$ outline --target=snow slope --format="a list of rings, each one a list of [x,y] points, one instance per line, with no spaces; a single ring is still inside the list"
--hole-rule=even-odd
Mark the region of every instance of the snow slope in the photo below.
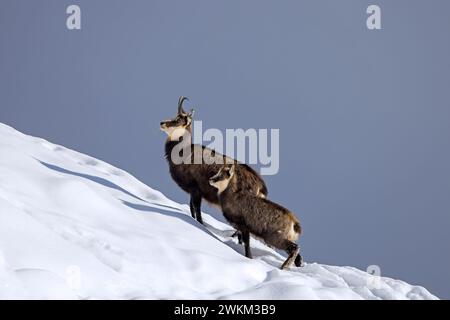
[[[340,267],[309,263],[302,268],[292,268],[289,272],[277,269],[284,260],[282,256],[257,241],[253,241],[254,260],[250,260],[242,256],[242,248],[230,236],[233,232],[231,227],[205,214],[206,229],[190,217],[188,206],[171,201],[159,192],[145,185],[127,173],[101,161],[40,139],[25,135],[0,123],[0,299],[22,298],[95,299],[355,299],[436,299],[426,289],[393,279],[376,277],[351,267]]]

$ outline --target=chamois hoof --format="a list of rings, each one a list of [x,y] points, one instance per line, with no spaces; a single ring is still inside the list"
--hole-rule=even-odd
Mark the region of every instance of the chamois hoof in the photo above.
[[[299,254],[298,254],[294,262],[295,266],[298,267],[303,267],[304,265],[302,256]]]
[[[242,235],[240,231],[236,230],[231,236],[232,238],[236,237],[238,238],[238,242],[239,244],[243,244]]]
[[[197,217],[196,219],[200,224],[204,225],[203,220],[201,217]]]
[[[280,270],[287,270],[288,268],[288,266],[284,263],[283,263],[280,268]]]

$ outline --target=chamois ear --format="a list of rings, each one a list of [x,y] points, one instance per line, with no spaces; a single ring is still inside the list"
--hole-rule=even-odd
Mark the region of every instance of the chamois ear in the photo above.
[[[195,111],[193,110],[195,109],[191,109],[191,110],[187,115],[187,122],[186,126],[190,126],[192,123],[192,119]]]
[[[230,177],[234,177],[233,176],[235,172],[235,166],[236,166],[234,162],[232,166],[231,166],[229,171]]]
[[[225,168],[227,164],[227,159],[225,155],[223,155],[223,160],[222,167]]]

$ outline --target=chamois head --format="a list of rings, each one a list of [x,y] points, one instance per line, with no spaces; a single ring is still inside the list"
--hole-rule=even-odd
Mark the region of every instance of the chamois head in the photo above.
[[[235,163],[229,164],[228,165],[226,159],[224,159],[224,163],[223,165],[217,173],[209,179],[209,181],[210,185],[218,189],[219,194],[226,190],[230,182],[234,175],[235,171]]]
[[[184,111],[183,106],[183,101],[190,100],[186,97],[180,96],[178,104],[178,110],[177,114],[173,119],[169,120],[162,121],[160,124],[160,129],[167,133],[171,140],[178,140],[182,136],[183,136],[186,131],[191,131],[192,119],[194,112],[193,108],[189,113]]]

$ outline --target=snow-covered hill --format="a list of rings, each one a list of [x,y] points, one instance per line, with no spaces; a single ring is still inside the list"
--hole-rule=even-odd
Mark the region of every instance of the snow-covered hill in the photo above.
[[[289,272],[277,269],[285,259],[259,242],[253,241],[254,260],[249,260],[242,255],[242,248],[230,236],[233,231],[231,227],[204,213],[206,228],[191,219],[188,206],[171,201],[159,192],[145,185],[127,173],[101,161],[40,139],[25,135],[0,123],[0,299],[23,298],[94,299],[111,298],[130,299],[436,299],[426,289],[393,279],[375,277],[351,267],[340,267],[309,263],[302,268],[292,268]]]

